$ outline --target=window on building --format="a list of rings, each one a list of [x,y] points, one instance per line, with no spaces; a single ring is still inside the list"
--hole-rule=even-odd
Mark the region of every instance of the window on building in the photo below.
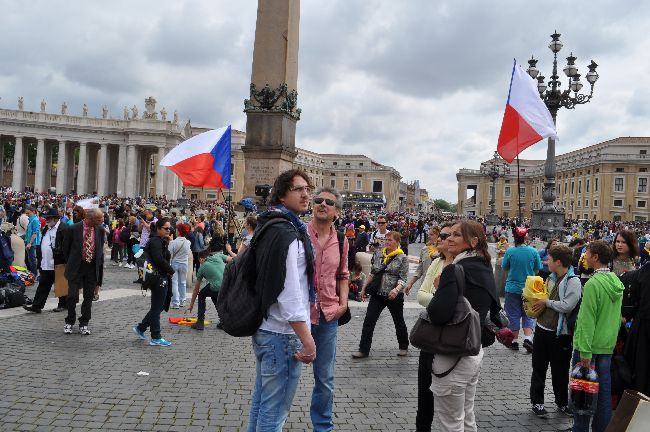
[[[617,192],[623,192],[624,190],[624,179],[621,177],[616,177],[614,180],[614,191]]]
[[[510,207],[510,202],[508,201],[504,201],[503,206],[506,207]]]
[[[333,162],[333,166],[334,164],[336,167],[337,163],[338,162]]]
[[[615,172],[625,172],[624,168],[622,167],[617,167],[616,169],[615,167]]]
[[[640,155],[645,155],[647,154],[647,150],[640,150]]]
[[[362,174],[357,174],[357,177],[360,178],[362,177]]]
[[[348,190],[349,188],[349,181],[348,179],[344,179],[343,182],[343,188],[344,190]]]
[[[373,192],[376,193],[382,193],[383,191],[383,181],[379,180],[374,180],[373,183]]]
[[[504,189],[504,196],[509,197],[511,196],[511,187],[509,186],[505,186]]]
[[[574,194],[575,190],[575,183],[573,180],[571,183],[571,194]]]
[[[520,190],[520,197],[525,197],[526,192],[526,188],[525,187],[521,187]]]
[[[581,206],[581,200],[578,200],[577,202],[577,206],[575,207],[580,208]]]
[[[643,167],[641,168],[639,168],[639,172],[647,172],[647,168]]]
[[[336,188],[336,179],[331,179],[330,181],[330,185],[332,188]]]
[[[579,194],[582,193],[582,182],[580,179],[578,182],[578,192]]]
[[[647,203],[646,200],[638,200],[637,203],[637,208],[645,208],[647,207]]]
[[[350,163],[348,162],[346,162],[346,166],[350,166]]]
[[[511,183],[510,182],[509,178],[508,180],[507,178],[504,182],[507,184]]]
[[[564,188],[564,194],[567,194],[568,183],[566,182],[565,181]]]
[[[597,192],[598,192],[599,186],[599,180],[600,179],[596,178],[594,180],[594,191]]]
[[[638,192],[641,193],[646,193],[648,190],[648,178],[639,178],[638,181]]]
[[[587,198],[585,201],[585,207],[588,208],[589,206],[589,201]]]
[[[613,206],[616,207],[623,207],[623,200],[621,199],[615,199],[613,202]]]
[[[588,178],[586,181],[586,193],[589,193],[590,187],[590,181]]]
[[[358,191],[362,190],[362,182],[361,180],[357,180],[356,183],[356,190]]]
[[[598,207],[598,200],[596,199],[594,199],[593,203],[593,207]]]
[[[359,162],[359,166],[363,166],[364,164],[362,161],[360,164]]]

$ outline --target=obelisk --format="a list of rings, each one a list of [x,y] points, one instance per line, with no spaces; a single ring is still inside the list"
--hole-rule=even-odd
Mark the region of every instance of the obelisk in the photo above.
[[[244,196],[254,196],[255,184],[272,184],[279,173],[292,168],[295,156],[295,137],[296,123],[300,117],[300,109],[297,109],[297,84],[300,0],[258,0],[257,18],[249,99],[244,102],[247,119],[245,144],[243,150],[245,157],[245,173]]]

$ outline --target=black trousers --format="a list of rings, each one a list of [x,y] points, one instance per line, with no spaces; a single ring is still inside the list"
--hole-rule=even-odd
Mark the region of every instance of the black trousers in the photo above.
[[[420,351],[418,366],[418,407],[416,417],[416,432],[430,432],[434,416],[434,397],[430,387],[432,383],[432,365],[434,354],[422,351]]]
[[[41,270],[39,284],[36,290],[32,305],[35,309],[36,308],[40,310],[44,308],[48,297],[52,287],[55,281],[55,270]],[[61,296],[63,297],[59,297],[58,303],[58,307],[66,308],[66,296]]]
[[[206,307],[206,298],[210,297],[216,309],[217,304],[218,292],[212,290],[210,284],[208,284],[199,291],[198,296],[197,322],[201,323],[204,320]]]
[[[95,289],[97,285],[96,268],[95,258],[90,264],[82,260],[78,274],[72,279],[68,280],[69,290],[67,300],[68,315],[65,319],[66,324],[74,325],[76,320],[76,305],[78,300],[80,288],[83,294],[83,301],[81,307],[81,316],[79,319],[79,325],[83,326],[87,325],[91,318],[92,303]]]
[[[533,341],[532,367],[533,369],[531,380],[530,393],[530,399],[532,404],[544,404],[544,390],[546,378],[546,373],[550,363],[551,368],[552,383],[556,406],[564,406],[568,405],[568,392],[570,363],[572,354],[572,337],[568,335],[556,336],[554,331],[549,331],[536,326]]]
[[[363,325],[359,351],[366,354],[370,352],[374,330],[377,322],[383,309],[388,307],[395,326],[397,339],[400,349],[408,349],[409,344],[408,333],[403,314],[404,296],[402,292],[393,300],[389,300],[388,297],[377,295],[371,295]]]

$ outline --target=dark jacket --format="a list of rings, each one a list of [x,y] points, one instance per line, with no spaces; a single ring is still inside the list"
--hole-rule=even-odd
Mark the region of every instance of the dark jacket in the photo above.
[[[256,228],[256,233],[267,223],[273,219],[282,219],[282,222],[275,223],[269,227],[251,250],[255,255],[255,268],[247,268],[243,270],[255,281],[255,290],[261,297],[261,308],[266,318],[269,307],[277,302],[277,298],[284,288],[284,284],[286,276],[286,262],[289,246],[294,241],[300,237],[299,233],[286,215],[277,211],[268,211],[258,216],[258,224]],[[308,274],[313,274],[313,262],[308,262]],[[306,240],[310,249],[311,243],[307,234]]]
[[[168,248],[169,240],[164,239],[153,233],[152,234],[146,246],[151,262],[154,268],[159,272],[170,276],[174,274],[174,271],[170,264],[171,254]]]
[[[66,279],[73,280],[80,275],[80,267],[82,262],[83,236],[83,220],[66,228],[63,238],[63,253],[67,258],[65,273]],[[95,240],[95,261],[96,277],[99,285],[101,285],[103,274],[104,254],[105,232],[101,225],[94,226]]]
[[[497,300],[493,271],[491,265],[486,263],[482,257],[469,257],[458,261],[457,265],[461,265],[465,273],[465,290],[464,294],[474,310],[478,312],[483,321],[489,313],[496,314],[500,308]],[[443,325],[450,321],[454,314],[459,292],[453,265],[448,265],[443,271],[440,277],[439,287],[427,308],[428,315],[434,324]]]

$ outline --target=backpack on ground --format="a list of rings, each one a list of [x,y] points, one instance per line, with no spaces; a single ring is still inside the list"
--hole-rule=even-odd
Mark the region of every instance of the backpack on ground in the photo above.
[[[3,309],[17,307],[27,304],[31,303],[31,301],[25,294],[25,289],[24,285],[17,283],[9,283],[4,287],[0,288],[0,309]]]
[[[255,252],[257,243],[269,227],[277,223],[289,223],[285,219],[277,218],[268,221],[254,234],[249,247],[235,257],[226,267],[224,271],[221,288],[218,295],[217,310],[223,330],[231,336],[239,337],[252,336],[259,328],[262,323],[265,313],[262,309],[262,295],[256,291],[256,281],[249,269],[254,269],[256,265],[256,256]]]

